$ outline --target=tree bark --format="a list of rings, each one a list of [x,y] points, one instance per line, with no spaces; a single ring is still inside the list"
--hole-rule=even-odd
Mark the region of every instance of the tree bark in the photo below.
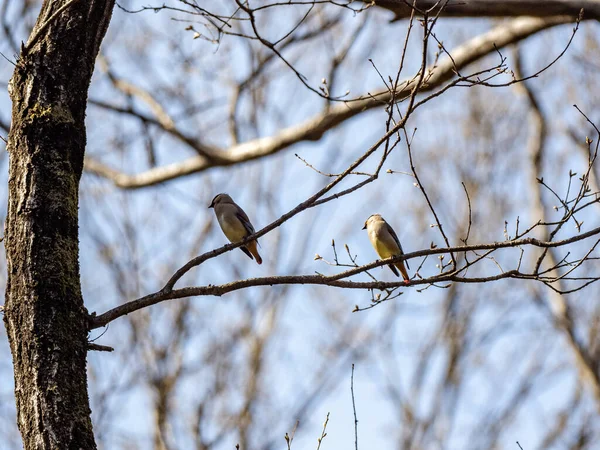
[[[9,87],[12,104],[12,122],[7,148],[10,154],[8,211],[5,228],[5,245],[8,264],[8,276],[4,319],[13,359],[18,426],[26,449],[95,449],[87,388],[86,368],[88,317],[83,301],[80,284],[78,232],[78,191],[83,165],[86,136],[84,123],[88,89],[94,67],[94,62],[111,17],[114,0],[45,0],[27,45],[23,47]]]
[[[575,17],[579,15],[581,9],[584,9],[584,18],[600,20],[600,0],[449,0],[439,16],[446,17],[517,17],[521,16],[544,17],[564,15]],[[374,0],[375,5],[394,12],[396,20],[410,17],[413,4],[413,0]],[[445,2],[437,0],[415,0],[414,7],[419,11],[425,11],[433,8],[431,15],[437,14],[439,8]]]

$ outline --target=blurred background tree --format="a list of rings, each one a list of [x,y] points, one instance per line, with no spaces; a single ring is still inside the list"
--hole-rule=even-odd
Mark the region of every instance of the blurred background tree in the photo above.
[[[188,271],[177,287],[216,285],[254,277],[341,272],[340,264],[363,265],[376,259],[362,226],[368,216],[379,211],[397,231],[406,252],[445,246],[440,223],[451,246],[506,241],[540,221],[559,225],[535,227],[529,235],[544,240],[570,238],[598,227],[597,167],[590,163],[598,133],[573,104],[598,124],[598,2],[520,2],[528,11],[514,9],[515,2],[473,1],[482,10],[459,13],[454,2],[413,2],[422,11],[430,7],[428,49],[423,49],[423,17],[401,2],[218,2],[185,0],[162,3],[118,2],[97,60],[88,100],[86,162],[81,184],[79,217],[81,281],[86,308],[99,314],[159,290],[189,259],[227,243],[207,205],[218,192],[228,192],[245,209],[258,231],[300,204],[345,170],[404,118],[413,87],[420,87],[415,103],[443,91],[410,113],[404,132],[394,133],[376,154],[340,183],[335,192],[372,180],[353,192],[298,214],[261,238],[263,265],[259,266],[235,249]],[[599,307],[596,284],[565,295],[599,276],[594,237],[549,251],[544,263],[552,282],[512,279],[481,283],[426,283],[394,290],[385,301],[366,290],[292,284],[247,288],[224,295],[171,300],[130,313],[90,332],[90,341],[115,348],[114,353],[90,352],[88,375],[94,433],[99,449],[267,449],[282,448],[477,449],[554,448],[593,449],[600,436]],[[40,10],[40,1],[1,2],[0,78],[7,88],[22,41],[26,42]],[[466,273],[471,277],[490,277],[524,266],[533,267],[542,250],[525,247],[456,255],[458,265],[485,256]],[[2,383],[0,421],[1,448],[21,448],[12,383]],[[410,275],[434,276],[447,267],[450,255],[412,258]],[[0,96],[0,126],[6,139],[10,125],[10,100],[5,88]],[[13,378],[7,339],[1,339],[2,380]],[[580,211],[570,209],[582,183],[589,188]],[[368,271],[377,279],[399,283],[385,267]],[[581,6],[586,20],[573,32]],[[562,55],[554,64],[526,82],[513,82],[541,71]],[[484,9],[504,4],[510,12]],[[429,69],[418,84],[423,61]],[[503,17],[544,13],[544,17]],[[352,280],[371,281],[364,272]],[[8,154],[0,161],[8,169]]]

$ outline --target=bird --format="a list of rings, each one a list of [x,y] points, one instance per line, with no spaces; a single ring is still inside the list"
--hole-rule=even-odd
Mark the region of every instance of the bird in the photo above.
[[[213,198],[209,208],[213,208],[219,224],[223,232],[230,242],[234,243],[242,240],[246,237],[256,232],[247,215],[241,207],[237,205],[229,195],[225,193],[220,193]],[[262,264],[262,259],[257,249],[257,240],[253,240],[248,242],[239,248],[251,259],[255,259],[258,264]]]
[[[369,238],[372,245],[380,258],[385,259],[403,254],[402,247],[396,234],[390,225],[384,220],[380,214],[373,214],[365,222],[363,229],[367,229]],[[407,285],[411,281],[403,261],[387,264],[394,274],[399,277],[398,269]],[[407,260],[405,265],[410,269]]]

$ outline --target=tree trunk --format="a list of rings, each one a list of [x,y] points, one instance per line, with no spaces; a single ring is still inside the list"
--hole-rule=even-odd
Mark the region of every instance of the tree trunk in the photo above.
[[[78,191],[83,165],[86,136],[84,123],[88,89],[99,47],[110,21],[114,0],[45,0],[27,46],[23,48],[8,89],[12,100],[12,122],[8,144],[10,158],[8,211],[5,228],[5,243],[8,266],[8,277],[4,318],[13,359],[18,426],[26,449],[96,449],[90,415],[86,370],[88,319],[81,292],[78,258]]]

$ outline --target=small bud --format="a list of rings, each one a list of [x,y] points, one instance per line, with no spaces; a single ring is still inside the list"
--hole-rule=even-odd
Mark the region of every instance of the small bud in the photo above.
[[[201,37],[201,34],[197,32],[195,32],[193,36],[193,39],[197,39],[197,38]]]
[[[321,260],[322,258],[319,254],[315,254],[314,260]]]

